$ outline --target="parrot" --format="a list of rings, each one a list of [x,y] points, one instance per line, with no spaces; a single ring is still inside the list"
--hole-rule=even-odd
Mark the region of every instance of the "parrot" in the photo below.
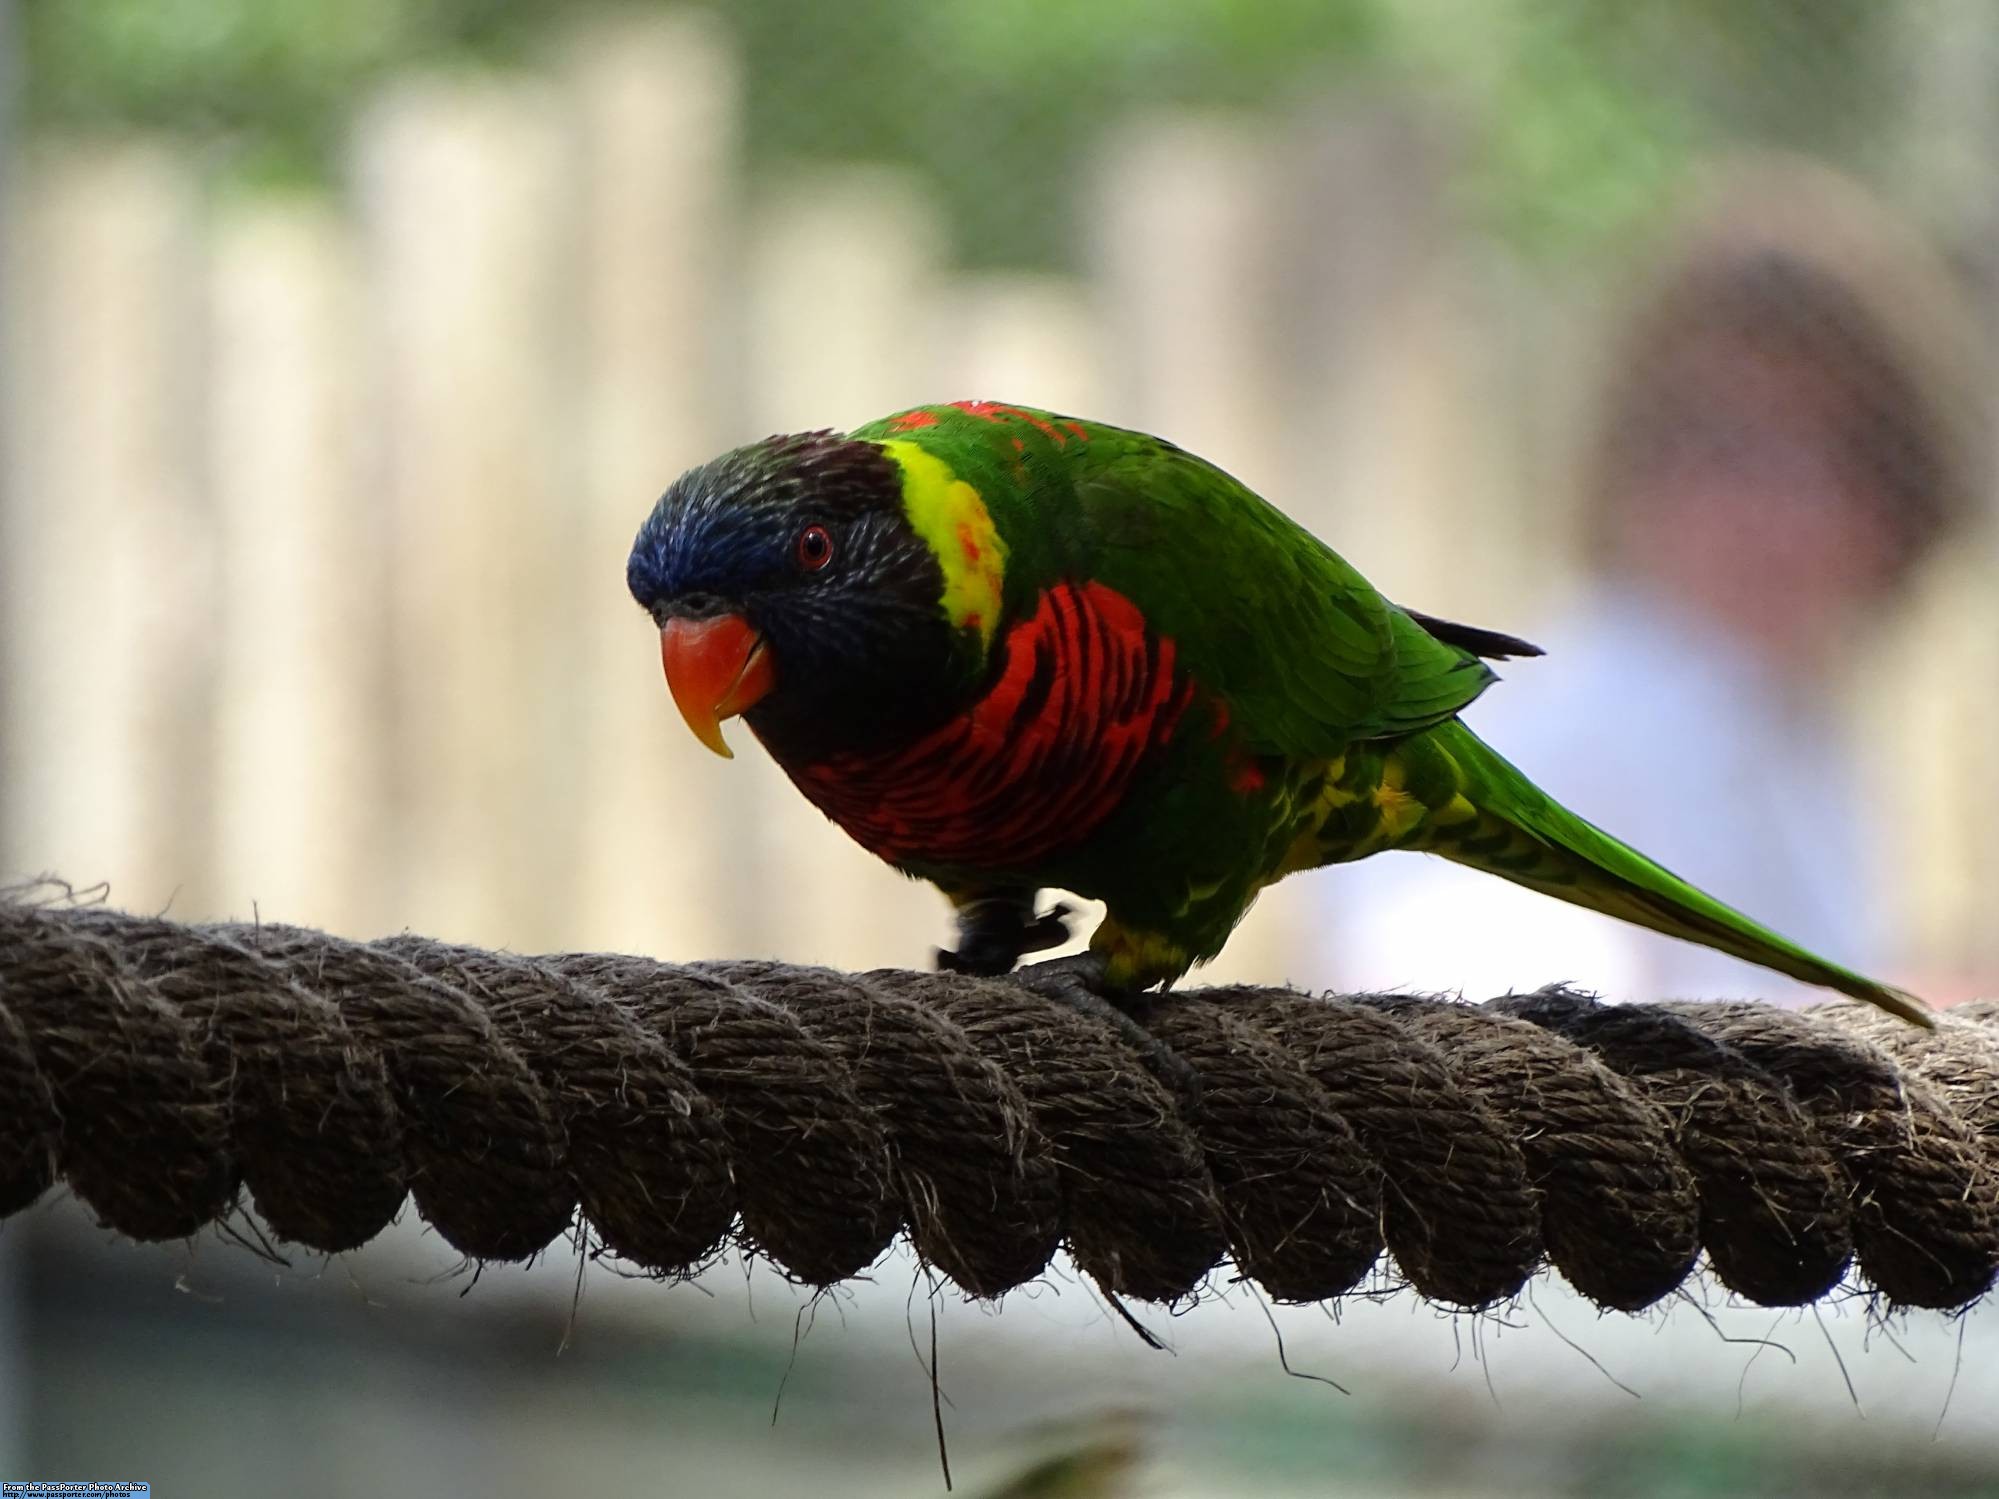
[[[1157,436],[1021,405],[976,400],[918,406],[850,430],[781,434],[732,450],[674,479],[643,520],[627,562],[627,588],[656,627],[668,691],[695,737],[727,758],[721,723],[739,715],[801,793],[859,844],[904,874],[934,883],[953,906],[958,947],[937,954],[940,967],[995,977],[1068,938],[1066,905],[1036,914],[1043,891],[1070,892],[1105,903],[1086,953],[1019,969],[1120,1007],[1216,956],[1262,889],[1293,873],[1400,849],[1435,854],[1567,902],[1711,948],[1877,1006],[1919,1026],[1934,1024],[1922,1000],[1817,956],[1702,891],[1562,806],[1475,734],[1459,715],[1499,678],[1489,662],[1542,654],[1525,640],[1395,606],[1330,547],[1220,468]]]

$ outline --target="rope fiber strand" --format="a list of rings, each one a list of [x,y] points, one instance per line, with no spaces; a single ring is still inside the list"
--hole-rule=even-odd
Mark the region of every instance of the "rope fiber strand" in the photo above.
[[[367,945],[288,925],[198,925],[0,898],[0,1217],[20,1212],[61,1181],[112,1231],[141,1241],[185,1238],[249,1202],[273,1239],[331,1253],[356,1248],[390,1224],[406,1199],[451,1246],[473,1260],[522,1261],[574,1229],[646,1273],[684,1276],[734,1246],[815,1287],[860,1274],[902,1233],[927,1263],[974,1297],[993,1298],[1042,1274],[1059,1247],[1111,1294],[1160,1303],[1192,1296],[1225,1260],[1279,1301],[1321,1301],[1361,1287],[1387,1251],[1400,1284],[1455,1309],[1509,1299],[1545,1263],[1600,1306],[1632,1313],[1665,1298],[1702,1264],[1728,1291],[1764,1305],[1797,1306],[1833,1292],[1852,1268],[1889,1305],[1955,1311],[1986,1295],[1999,1268],[1999,1007],[1966,1006],[1923,1033],[1844,1001],[1797,1013],[1749,1003],[1606,1006],[1561,987],[1476,1005],[1398,995],[1331,998],[1241,986],[1165,996],[1147,1024],[1198,1077],[1198,1089],[1162,1084],[1116,1031],[1015,984],[945,973],[842,973],[766,962],[676,965],[601,953],[526,958],[403,936]]]

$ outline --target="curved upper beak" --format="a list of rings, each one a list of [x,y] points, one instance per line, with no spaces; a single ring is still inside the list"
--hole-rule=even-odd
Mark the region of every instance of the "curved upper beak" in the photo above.
[[[723,720],[748,710],[775,686],[775,668],[763,636],[739,613],[705,618],[669,618],[660,630],[661,652],[666,679],[676,705],[696,738],[724,759],[733,757],[719,727]]]

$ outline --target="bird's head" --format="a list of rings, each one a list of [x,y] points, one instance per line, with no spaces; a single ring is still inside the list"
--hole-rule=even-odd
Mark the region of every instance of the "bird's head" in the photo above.
[[[658,626],[666,680],[681,713],[702,743],[727,758],[720,722],[741,713],[781,762],[809,762],[829,753],[895,744],[941,721],[961,705],[979,674],[997,617],[1004,553],[979,497],[934,459],[903,442],[876,443],[816,432],[781,436],[732,451],[679,477],[660,498],[638,533],[626,570],[629,590]],[[983,539],[984,572],[966,560],[958,529]]]

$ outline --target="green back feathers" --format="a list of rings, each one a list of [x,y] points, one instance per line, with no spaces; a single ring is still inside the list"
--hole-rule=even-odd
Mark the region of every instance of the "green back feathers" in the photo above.
[[[1183,662],[1201,684],[1224,697],[1251,750],[1304,757],[1337,754],[1353,741],[1400,736],[1452,717],[1496,678],[1471,652],[1438,641],[1383,597],[1336,553],[1223,471],[1153,436],[1024,407],[968,402],[915,409],[857,429],[856,438],[915,446],[942,462],[987,508],[1008,552],[1003,591],[1010,616],[1019,617],[1041,590],[1064,578],[1090,579],[1115,589],[1138,606],[1154,630],[1175,641]]]

